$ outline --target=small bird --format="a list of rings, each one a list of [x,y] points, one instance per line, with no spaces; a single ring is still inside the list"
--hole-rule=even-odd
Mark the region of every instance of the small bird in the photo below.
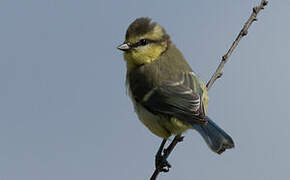
[[[170,37],[160,25],[148,18],[141,17],[135,20],[127,29],[124,43],[116,48],[124,52],[124,58],[126,62],[127,69],[126,82],[129,94],[133,102],[134,108],[141,122],[154,134],[166,140],[172,135],[179,135],[190,128],[198,131],[212,151],[220,154],[226,150],[234,147],[234,143],[231,137],[216,124],[207,116],[208,97],[207,93],[207,89],[205,85],[196,75],[188,64],[180,51],[175,46],[170,39]]]

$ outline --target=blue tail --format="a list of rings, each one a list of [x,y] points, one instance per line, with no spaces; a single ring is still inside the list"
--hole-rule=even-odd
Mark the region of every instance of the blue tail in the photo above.
[[[209,146],[211,150],[219,154],[223,153],[226,149],[229,149],[234,147],[234,142],[230,136],[217,125],[208,117],[206,117],[206,120],[209,122],[205,125],[199,125],[195,124],[194,127],[201,135],[206,142],[208,146]]]

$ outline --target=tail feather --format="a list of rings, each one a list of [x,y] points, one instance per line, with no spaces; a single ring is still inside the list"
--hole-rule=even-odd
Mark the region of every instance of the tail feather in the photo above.
[[[211,150],[219,154],[223,153],[226,149],[229,149],[234,147],[234,142],[230,136],[216,124],[208,117],[206,117],[206,119],[208,123],[205,125],[199,125],[195,124],[194,127],[201,135],[206,142],[208,146],[209,146]]]

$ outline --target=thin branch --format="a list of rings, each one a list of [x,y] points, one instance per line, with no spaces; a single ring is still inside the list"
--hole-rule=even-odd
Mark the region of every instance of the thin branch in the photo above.
[[[264,8],[268,3],[268,1],[264,0],[262,0],[259,6],[253,8],[253,11],[251,15],[241,30],[230,48],[224,56],[222,56],[222,59],[218,67],[207,84],[206,86],[208,90],[210,89],[215,81],[222,76],[222,70],[229,57],[237,46],[242,37],[246,36],[249,28],[254,21],[257,21],[257,15],[260,11],[264,9]]]
[[[249,28],[254,21],[257,21],[257,16],[260,11],[264,9],[264,8],[268,3],[268,1],[266,0],[261,0],[261,2],[258,6],[253,8],[253,11],[251,15],[241,30],[230,48],[224,56],[222,56],[222,59],[218,67],[215,72],[212,76],[210,80],[208,82],[206,86],[208,91],[210,89],[216,80],[222,76],[222,70],[225,64],[232,53],[237,46],[242,37],[246,36]],[[181,142],[183,137],[181,135],[177,135],[168,147],[164,152],[164,160],[166,160],[177,144],[179,142]],[[158,175],[161,171],[157,169],[156,168],[150,179],[151,180],[156,180],[156,179]]]

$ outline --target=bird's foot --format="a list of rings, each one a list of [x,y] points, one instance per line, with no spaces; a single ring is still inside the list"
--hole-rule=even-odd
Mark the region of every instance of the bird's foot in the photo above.
[[[168,172],[171,167],[171,166],[167,160],[168,157],[171,152],[177,143],[183,141],[184,136],[178,135],[177,134],[169,146],[167,147],[169,148],[164,148],[166,141],[166,139],[163,139],[163,140],[155,157],[155,168],[160,172]]]
[[[157,154],[155,158],[155,166],[157,170],[158,168],[159,172],[168,172],[171,167],[171,166],[168,161],[167,161],[165,156],[161,154]]]

